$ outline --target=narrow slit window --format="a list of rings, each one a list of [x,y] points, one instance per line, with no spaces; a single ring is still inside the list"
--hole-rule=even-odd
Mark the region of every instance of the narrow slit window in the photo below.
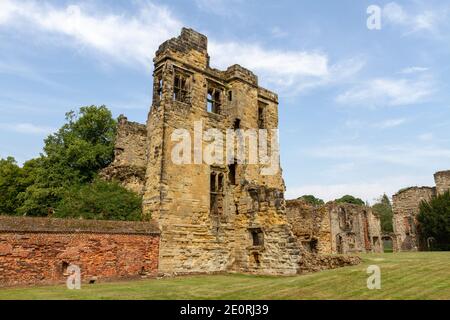
[[[259,129],[265,129],[266,127],[265,115],[266,107],[264,104],[260,103],[258,107],[258,125]]]
[[[236,163],[232,163],[234,164],[230,164],[228,170],[229,168],[229,179],[230,185],[236,185],[236,180],[237,182],[236,175]]]
[[[235,130],[239,130],[241,127],[241,120],[239,119],[235,119],[233,126],[234,131]]]

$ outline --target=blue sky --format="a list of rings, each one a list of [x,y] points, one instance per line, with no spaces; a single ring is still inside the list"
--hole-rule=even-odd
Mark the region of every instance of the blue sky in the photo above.
[[[0,157],[13,156],[21,163],[40,154],[44,137],[64,123],[64,112],[84,105],[107,104],[116,116],[122,113],[132,120],[144,123],[151,103],[152,73],[152,59],[157,46],[166,39],[178,35],[182,26],[194,28],[208,36],[212,65],[219,68],[238,63],[258,74],[261,85],[278,92],[280,96],[280,124],[282,164],[289,198],[311,193],[328,200],[350,193],[370,201],[385,192],[390,195],[403,187],[413,185],[433,185],[433,172],[450,168],[450,3],[446,1],[365,1],[361,0],[319,1],[204,0],[68,1],[0,0]],[[381,30],[369,30],[366,25],[368,5],[377,5],[382,9]]]

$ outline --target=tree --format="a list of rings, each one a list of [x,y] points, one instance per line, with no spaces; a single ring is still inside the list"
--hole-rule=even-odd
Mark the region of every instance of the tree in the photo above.
[[[16,160],[12,157],[8,157],[7,159],[0,159],[0,214],[15,215],[17,209],[20,205],[20,201],[18,197],[19,194],[24,191],[24,187],[21,183],[21,168],[17,164]]]
[[[314,197],[316,196],[310,195],[304,195],[300,197],[299,196],[298,200],[302,200],[311,205],[316,206],[324,205],[324,201],[321,199]]]
[[[116,182],[109,182],[99,179],[95,179],[93,183],[73,186],[65,190],[61,201],[55,210],[54,216],[61,218],[76,218],[106,220],[141,220],[141,214],[142,200],[140,196],[133,192],[127,190]]]
[[[417,217],[419,224],[420,233],[423,243],[427,243],[427,239],[434,238],[434,247],[439,250],[450,250],[450,191],[435,197],[428,202],[423,201],[420,206],[420,211]]]
[[[392,206],[390,200],[386,194],[384,194],[377,202],[377,203],[372,206],[374,213],[379,215],[380,216],[380,220],[382,232],[386,233],[390,233],[393,232],[393,225],[392,221],[393,217],[393,213]]]
[[[353,197],[355,196],[348,195],[346,195],[339,199],[336,199],[335,202],[340,203],[345,203],[358,205],[363,206],[365,205],[365,203],[362,199],[358,198]]]
[[[114,141],[117,125],[110,111],[104,106],[89,106],[80,108],[78,114],[73,111],[66,113],[66,123],[54,134],[45,139],[44,153],[39,158],[31,160],[24,165],[24,179],[30,185],[20,195],[22,205],[17,209],[20,214],[32,216],[44,216],[52,213],[62,197],[65,190],[73,186],[92,182],[98,171],[111,163],[114,155]]]

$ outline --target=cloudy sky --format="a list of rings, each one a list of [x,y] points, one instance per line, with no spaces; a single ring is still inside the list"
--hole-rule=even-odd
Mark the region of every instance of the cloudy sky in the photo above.
[[[278,92],[280,96],[280,126],[283,170],[289,198],[311,193],[328,200],[350,193],[370,201],[385,192],[390,195],[403,187],[411,185],[433,185],[432,174],[436,171],[450,168],[450,2],[445,0],[387,1],[342,0],[330,1],[193,0],[77,1],[0,0],[0,157],[13,156],[21,163],[40,154],[45,136],[63,124],[65,111],[85,105],[107,104],[116,116],[124,112],[132,121],[145,122],[151,99],[153,54],[161,42],[180,33],[181,26],[188,26],[208,35],[212,66],[221,68],[238,63],[258,73],[261,85]],[[377,5],[382,9],[381,30],[369,30],[366,25],[368,5]]]

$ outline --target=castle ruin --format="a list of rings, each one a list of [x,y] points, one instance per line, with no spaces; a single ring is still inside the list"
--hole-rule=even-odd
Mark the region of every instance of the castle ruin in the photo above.
[[[395,251],[417,251],[426,249],[426,245],[421,238],[419,232],[417,219],[420,209],[420,204],[424,201],[428,202],[434,197],[450,190],[450,171],[441,171],[434,174],[435,187],[412,187],[401,190],[393,196],[393,219],[394,237],[393,242]]]
[[[380,218],[374,213],[370,207],[344,203],[330,202],[321,206],[314,206],[309,204],[302,200],[287,200],[287,214],[298,243],[303,249],[309,252],[321,255],[328,254],[378,253],[383,252]]]
[[[230,271],[239,272],[277,274],[293,274],[297,272],[300,254],[285,214],[284,185],[280,169],[273,175],[260,174],[266,165],[236,161],[211,166],[203,162],[174,164],[172,152],[178,143],[172,138],[176,130],[184,129],[194,138],[199,121],[203,128],[213,128],[226,137],[227,130],[266,129],[278,129],[278,95],[259,86],[257,77],[250,71],[238,65],[231,66],[225,71],[210,68],[206,37],[190,29],[184,28],[179,37],[171,39],[162,44],[156,53],[154,71],[153,101],[146,126],[129,122],[123,116],[119,120],[119,124],[114,163],[102,172],[103,177],[120,180],[126,187],[143,195],[143,213],[158,221],[162,232],[159,265],[160,272],[170,274]],[[269,142],[269,149],[277,148]],[[249,151],[250,145],[246,144],[245,151]]]

